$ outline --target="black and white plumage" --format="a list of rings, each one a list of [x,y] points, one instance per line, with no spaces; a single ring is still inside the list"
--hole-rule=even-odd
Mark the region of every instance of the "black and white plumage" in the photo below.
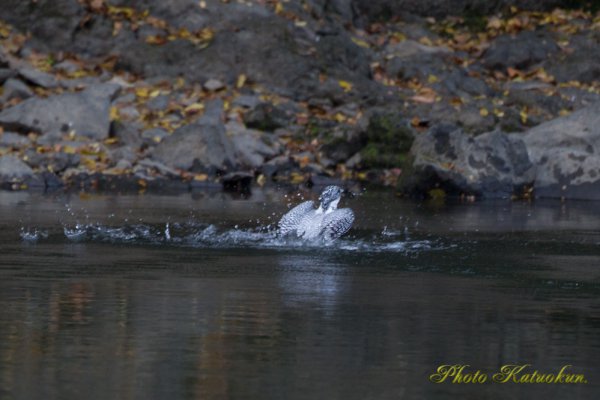
[[[279,222],[279,232],[283,235],[294,234],[300,238],[312,240],[313,239],[322,238],[329,241],[334,240],[346,233],[351,227],[354,220],[354,213],[350,208],[336,209],[343,192],[342,189],[336,186],[329,186],[324,189],[319,198],[319,206],[315,210],[313,201],[307,201],[300,204],[295,207],[283,216]]]

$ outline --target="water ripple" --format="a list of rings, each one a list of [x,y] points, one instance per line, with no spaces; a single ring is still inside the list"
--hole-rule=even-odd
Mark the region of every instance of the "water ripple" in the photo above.
[[[72,242],[96,242],[162,245],[169,245],[202,248],[255,248],[278,249],[330,249],[348,252],[414,252],[446,249],[454,246],[442,243],[441,239],[428,239],[416,240],[411,238],[404,232],[395,232],[391,234],[388,229],[377,233],[359,231],[333,242],[318,240],[309,241],[301,239],[280,236],[273,225],[250,228],[220,228],[213,224],[205,224],[197,222],[172,222],[162,225],[154,225],[141,223],[113,226],[96,223],[77,223],[73,225],[64,225],[61,232],[50,232],[42,230],[21,228],[21,237],[23,241],[37,242],[42,239],[65,240]]]

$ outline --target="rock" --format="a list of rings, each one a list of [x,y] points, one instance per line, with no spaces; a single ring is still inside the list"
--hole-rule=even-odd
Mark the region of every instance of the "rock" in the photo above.
[[[16,98],[21,99],[26,99],[34,95],[34,92],[24,83],[20,79],[10,78],[6,80],[3,86],[3,92],[2,97],[0,101],[5,102]]]
[[[4,83],[7,79],[12,78],[16,76],[16,72],[14,70],[7,68],[0,68],[0,84]]]
[[[233,167],[236,163],[234,146],[226,134],[225,127],[222,120],[223,112],[223,103],[220,99],[206,103],[205,114],[194,123],[185,126],[178,129],[156,146],[152,153],[152,158],[163,163],[168,166],[185,170],[189,170],[194,164],[194,159],[207,168],[214,167],[225,170]]]
[[[140,113],[134,105],[129,105],[131,106],[127,106],[120,108],[119,108],[118,112],[121,119],[129,121],[133,121],[138,119],[140,115]]]
[[[12,132],[5,132],[0,134],[0,146],[3,146],[17,148],[27,146],[31,144],[31,142],[28,137]]]
[[[34,176],[34,172],[27,164],[17,157],[13,155],[0,156],[0,183],[24,182]]]
[[[111,124],[111,131],[110,136],[111,136],[117,139],[119,144],[131,146],[135,147],[139,147],[142,143],[142,139],[140,133],[144,126],[141,123],[125,121],[113,121]]]
[[[143,159],[138,162],[137,165],[148,169],[153,169],[161,174],[166,176],[179,177],[180,175],[178,171],[163,164],[159,162],[153,160],[147,159]]]
[[[600,64],[598,61],[600,58],[600,35],[596,34],[594,38],[592,33],[582,33],[574,35],[570,38],[568,49],[547,62],[546,67],[549,73],[559,82],[580,81],[578,82],[592,83],[597,82],[600,78]]]
[[[25,64],[17,68],[19,75],[25,80],[37,86],[49,89],[58,87],[58,82],[54,76],[50,74],[36,69],[28,65]]]
[[[386,65],[386,69],[389,76],[402,79],[422,78],[426,78],[430,75],[438,76],[447,68],[447,58],[452,54],[449,48],[437,46],[427,46],[412,40],[405,40],[401,42],[393,45],[388,45],[385,50],[388,61]]]
[[[168,96],[164,95],[159,95],[159,96],[152,98],[146,102],[146,107],[152,111],[162,111],[166,110],[169,105],[170,100]]]
[[[258,105],[245,114],[244,121],[247,127],[258,130],[271,132],[279,128],[287,126],[291,121],[295,119],[296,112],[300,111],[295,104],[289,102],[284,104],[275,105],[268,103],[262,103]]]
[[[163,139],[169,136],[169,133],[165,130],[161,128],[151,128],[153,129],[146,130],[142,132],[141,136],[145,143],[151,145],[155,145],[163,141]]]
[[[566,116],[552,120],[537,126],[529,130],[522,136],[530,158],[537,167],[535,182],[535,195],[539,197],[586,199],[600,200],[600,101],[592,105]]]
[[[80,70],[82,68],[78,64],[70,60],[64,60],[54,65],[53,68],[56,71],[60,71],[71,74],[76,72]]]
[[[137,154],[131,146],[127,145],[110,150],[110,154],[109,158],[114,161],[119,161],[123,160],[129,162],[131,165],[138,158]]]
[[[108,137],[110,125],[109,115],[111,99],[119,89],[117,85],[107,84],[93,86],[82,92],[57,95],[46,98],[31,98],[17,105],[4,110],[0,114],[0,125],[6,129],[27,132],[31,131],[43,133],[57,132],[66,133],[73,130],[76,134],[98,140],[102,140]]]
[[[448,75],[443,81],[443,83],[449,91],[451,95],[459,97],[464,97],[466,94],[474,96],[492,96],[494,92],[483,80],[469,76],[465,71],[459,70],[455,70]]]
[[[254,176],[250,173],[242,171],[238,171],[229,173],[223,176],[221,180],[223,184],[223,188],[228,191],[233,191],[245,193],[249,192],[252,180]]]
[[[524,142],[518,137],[505,134],[498,131],[489,132],[473,138],[451,125],[439,125],[432,128],[425,134],[417,136],[411,149],[414,160],[411,171],[403,175],[401,189],[408,192],[427,193],[433,189],[440,189],[451,195],[476,195],[484,197],[509,197],[516,191],[533,182],[536,169],[529,159]]]
[[[250,109],[252,109],[258,106],[261,102],[260,97],[256,95],[240,95],[234,99],[232,103],[234,106],[238,106]]]
[[[234,122],[228,122],[226,126],[227,133],[234,146],[236,157],[241,166],[253,169],[259,168],[263,163],[266,158],[272,158],[278,153],[274,148],[263,141],[264,134],[259,131],[247,129],[242,124]]]
[[[514,36],[508,35],[501,36],[494,40],[490,46],[483,55],[483,63],[487,68],[505,71],[509,67],[520,69],[525,69],[531,66],[547,59],[552,55],[560,50],[550,34],[544,31],[524,31]]]
[[[281,155],[270,160],[262,165],[261,172],[267,177],[274,179],[282,175],[287,176],[294,169],[298,167],[298,165],[291,157],[287,156]]]
[[[226,86],[220,80],[214,79],[210,79],[203,84],[204,88],[210,91],[217,91],[222,89]]]

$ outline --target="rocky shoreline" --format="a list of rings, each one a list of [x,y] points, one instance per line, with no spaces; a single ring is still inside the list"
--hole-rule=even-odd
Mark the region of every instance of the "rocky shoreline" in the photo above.
[[[519,10],[515,7],[457,16],[400,11],[387,15],[365,11],[363,1],[260,2],[188,1],[146,1],[71,0],[26,2],[9,0],[0,13],[0,189],[31,190],[185,191],[204,187],[246,191],[252,185],[359,182],[392,186],[405,195],[528,198],[600,199],[600,17],[596,9]],[[380,8],[395,2],[378,1]]]

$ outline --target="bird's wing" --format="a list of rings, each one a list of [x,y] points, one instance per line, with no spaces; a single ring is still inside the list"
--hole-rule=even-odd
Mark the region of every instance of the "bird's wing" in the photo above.
[[[348,208],[341,209],[338,209],[324,216],[322,227],[323,237],[327,240],[334,240],[345,234],[350,229],[355,218],[352,210]]]
[[[298,226],[303,217],[309,212],[314,209],[314,205],[313,201],[306,201],[298,205],[291,210],[282,217],[278,224],[279,228],[279,232],[284,235],[295,230]]]

